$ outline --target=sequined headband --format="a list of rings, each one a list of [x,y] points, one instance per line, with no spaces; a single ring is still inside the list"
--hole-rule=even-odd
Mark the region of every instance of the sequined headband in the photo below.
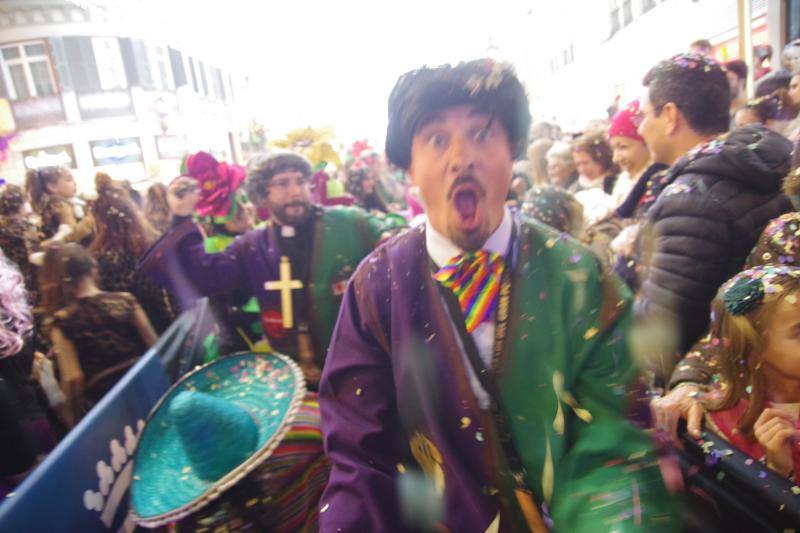
[[[670,61],[674,64],[681,67],[691,69],[702,68],[704,72],[709,72],[713,69],[721,69],[724,73],[727,69],[712,58],[698,54],[688,53],[690,54],[681,54],[673,57]]]
[[[763,303],[767,296],[781,294],[785,289],[784,284],[787,277],[800,279],[800,268],[786,266],[769,265],[756,267],[743,271],[727,282],[723,291],[723,300],[726,310],[734,316],[744,315],[754,310]]]

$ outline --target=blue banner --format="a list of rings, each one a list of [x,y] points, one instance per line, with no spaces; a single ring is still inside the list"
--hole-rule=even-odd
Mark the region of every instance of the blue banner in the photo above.
[[[142,429],[151,409],[171,385],[156,348],[152,348],[137,363],[81,421],[0,507],[0,531],[25,532],[78,531],[84,533],[114,531],[133,531],[133,524],[127,518],[133,455]]]

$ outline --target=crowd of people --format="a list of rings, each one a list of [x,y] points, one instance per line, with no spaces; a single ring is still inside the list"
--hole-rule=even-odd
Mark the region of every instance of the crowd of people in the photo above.
[[[401,526],[480,530],[676,530],[680,523],[674,485],[646,427],[675,438],[680,418],[696,438],[704,425],[780,475],[800,481],[800,368],[796,362],[800,324],[800,219],[795,202],[800,196],[800,42],[789,43],[781,70],[759,71],[754,100],[745,98],[746,63],[720,64],[699,49],[664,60],[644,75],[645,98],[609,108],[607,116],[572,134],[549,122],[532,122],[526,94],[511,66],[486,59],[403,74],[391,94],[385,154],[360,141],[351,146],[339,169],[296,148],[259,154],[242,167],[199,152],[186,157],[181,175],[168,184],[153,183],[144,195],[107,174],[97,174],[93,194],[77,195],[75,180],[67,168],[30,169],[24,185],[0,185],[0,422],[4,432],[0,491],[7,494],[116,383],[180,313],[208,295],[218,325],[204,357],[209,363],[239,351],[275,351],[294,359],[309,389],[303,401],[312,452],[277,492],[304,478],[303,524],[325,530],[386,530]],[[624,406],[637,382],[654,398],[648,409],[632,414]],[[398,480],[416,468],[422,477],[408,484]]]

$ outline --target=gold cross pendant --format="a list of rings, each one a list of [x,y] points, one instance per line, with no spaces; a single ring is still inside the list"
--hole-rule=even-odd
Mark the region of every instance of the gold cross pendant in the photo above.
[[[277,290],[281,292],[281,304],[282,324],[285,329],[291,329],[293,326],[293,317],[292,290],[303,288],[303,283],[298,280],[292,280],[291,267],[288,257],[282,256],[280,262],[280,276],[279,281],[269,281],[264,284],[267,291]]]

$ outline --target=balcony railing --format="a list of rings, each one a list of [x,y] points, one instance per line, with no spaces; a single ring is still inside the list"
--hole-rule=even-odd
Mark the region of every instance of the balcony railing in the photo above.
[[[18,130],[22,130],[42,127],[62,123],[66,120],[63,103],[60,94],[56,94],[47,96],[11,101],[11,107],[16,127]]]

